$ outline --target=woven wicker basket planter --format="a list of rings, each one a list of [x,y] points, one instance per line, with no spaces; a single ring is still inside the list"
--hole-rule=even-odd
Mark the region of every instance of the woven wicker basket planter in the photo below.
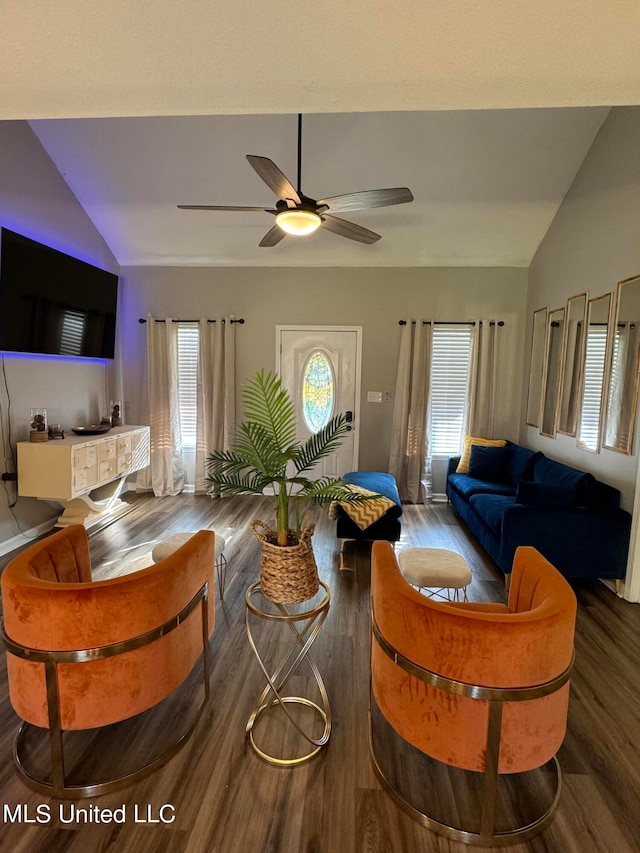
[[[318,573],[312,546],[311,538],[315,528],[313,524],[306,525],[301,532],[300,541],[296,542],[295,531],[289,531],[289,540],[291,544],[287,546],[277,546],[277,533],[259,520],[254,520],[251,524],[252,531],[262,545],[261,558],[260,583],[263,594],[275,603],[293,603],[302,602],[314,596],[319,588]]]

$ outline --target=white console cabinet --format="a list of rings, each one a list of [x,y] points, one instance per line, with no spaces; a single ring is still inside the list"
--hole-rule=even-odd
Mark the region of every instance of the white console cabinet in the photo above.
[[[60,527],[79,522],[88,526],[118,517],[130,508],[118,497],[128,475],[149,465],[150,431],[147,426],[124,426],[114,428],[104,435],[92,436],[70,434],[62,440],[54,439],[44,442],[18,442],[18,495],[58,501],[65,509],[56,524]],[[100,493],[92,498],[91,493],[98,489]]]

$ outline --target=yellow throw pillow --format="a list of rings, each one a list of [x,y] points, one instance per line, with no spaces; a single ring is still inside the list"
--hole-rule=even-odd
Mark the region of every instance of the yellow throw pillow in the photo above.
[[[493,446],[502,447],[506,445],[506,440],[493,440],[477,437],[469,436],[465,436],[463,448],[459,463],[455,473],[468,473],[469,467],[469,462],[472,445]]]

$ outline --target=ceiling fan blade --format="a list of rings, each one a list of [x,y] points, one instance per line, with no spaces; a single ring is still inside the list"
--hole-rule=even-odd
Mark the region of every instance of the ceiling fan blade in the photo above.
[[[414,197],[409,189],[405,187],[399,187],[355,192],[319,200],[318,205],[328,205],[332,212],[339,212],[359,210],[406,203],[413,201]]]
[[[296,204],[301,204],[301,200],[298,193],[290,182],[277,166],[269,158],[253,155],[245,155],[248,161],[260,177],[272,190],[279,198],[284,200],[289,199],[293,200]]]
[[[276,214],[278,210],[260,207],[246,206],[207,205],[177,205],[178,209],[191,210],[226,211],[254,211],[267,212]]]
[[[278,244],[287,235],[278,225],[274,225],[264,236],[260,242],[258,247],[272,247]]]
[[[371,244],[376,242],[381,239],[381,235],[356,224],[336,217],[324,214],[322,217],[322,224],[324,228],[338,235],[367,244]]]

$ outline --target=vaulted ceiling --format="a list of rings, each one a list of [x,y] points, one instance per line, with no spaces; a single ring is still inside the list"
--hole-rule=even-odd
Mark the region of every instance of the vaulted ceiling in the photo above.
[[[365,4],[329,0],[317,5],[290,0],[269,4],[248,0],[205,4],[196,0],[87,4],[79,0],[42,4],[5,0],[0,68],[0,118],[28,120],[121,264],[332,265],[528,265],[611,105],[636,103],[640,88],[640,67],[636,42],[640,16],[638,4],[599,0],[568,4],[495,0],[485,3],[372,0]],[[269,156],[296,182],[295,112],[304,112],[302,185],[306,194],[316,197],[385,186],[410,186],[414,203],[344,216],[382,234],[382,240],[369,247],[323,232],[296,242],[293,237],[268,250],[256,246],[273,221],[268,214],[205,213],[177,210],[176,203],[271,206],[275,198],[244,160],[245,153]]]

